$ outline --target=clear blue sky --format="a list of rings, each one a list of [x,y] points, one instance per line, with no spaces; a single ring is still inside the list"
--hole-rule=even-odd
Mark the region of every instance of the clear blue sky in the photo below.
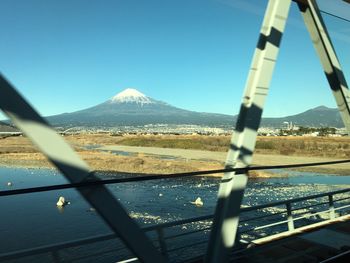
[[[243,91],[267,1],[263,0],[112,0],[95,1],[76,0],[1,0],[0,17],[0,70],[36,108],[43,116],[78,110],[101,103],[127,87],[135,88],[149,96],[182,108],[198,111],[234,114],[238,112]],[[308,35],[296,6],[292,5],[291,18],[288,22],[265,110],[264,116],[283,116],[300,112],[321,105],[335,108],[335,103]],[[350,81],[350,24],[331,17],[324,16],[349,83]],[[339,1],[319,0],[321,8],[350,18],[350,5],[343,4]]]

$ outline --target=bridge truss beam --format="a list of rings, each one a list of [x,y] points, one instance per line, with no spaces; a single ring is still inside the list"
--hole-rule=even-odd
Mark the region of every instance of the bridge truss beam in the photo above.
[[[349,91],[344,74],[327,30],[326,26],[323,21],[319,8],[315,0],[307,0],[307,3],[298,3],[299,9],[303,17],[306,26],[308,30],[315,49],[318,55],[336,102],[341,115],[341,117],[348,132],[350,131],[350,102]]]
[[[232,137],[229,150],[225,164],[226,168],[239,168],[251,165],[255,145],[264,105],[278,54],[281,41],[289,11],[291,4],[291,0],[270,0],[267,7],[261,29],[259,38],[248,77],[235,130]],[[248,178],[246,174],[236,174],[233,172],[225,173],[221,182],[218,195],[218,201],[216,209],[206,257],[206,262],[227,262],[229,254],[235,243],[239,221],[239,214],[240,208]]]

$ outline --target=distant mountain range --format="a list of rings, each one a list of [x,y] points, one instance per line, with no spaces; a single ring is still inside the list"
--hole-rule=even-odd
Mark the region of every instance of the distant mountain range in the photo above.
[[[71,113],[67,113],[46,117],[46,118],[54,127],[75,127],[77,126],[91,128],[108,128],[120,126],[140,126],[148,124],[186,124],[221,127],[234,127],[238,116],[234,116],[221,114],[197,112],[181,109],[149,97],[134,89],[126,89],[105,102],[92,107]],[[272,127],[276,128],[285,127],[284,122],[294,122],[292,123],[299,126],[318,127],[344,127],[338,109],[327,108],[324,105],[295,115],[277,118],[263,118],[260,127]],[[0,131],[3,129],[13,130],[14,128],[4,123],[0,123]]]
[[[233,127],[237,119],[237,115],[235,116],[220,114],[198,112],[181,109],[149,97],[134,89],[126,89],[105,102],[93,107],[74,112],[47,117],[48,121],[55,126],[75,126],[98,127],[131,126],[136,126],[150,124],[190,124],[212,126],[224,126]],[[263,118],[261,126],[278,128],[282,126],[284,122],[292,122],[296,125],[318,127],[326,126],[337,127],[344,127],[338,110],[321,106],[296,115],[278,118]]]
[[[298,126],[315,127],[335,127],[340,128],[345,127],[340,116],[339,110],[336,108],[330,108],[323,106],[317,107],[298,114],[284,117],[276,118],[263,118],[261,126],[268,127],[280,127],[283,122],[292,122]]]

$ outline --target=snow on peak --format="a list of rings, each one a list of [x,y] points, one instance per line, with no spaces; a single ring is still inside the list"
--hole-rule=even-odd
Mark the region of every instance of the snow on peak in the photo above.
[[[146,96],[142,93],[135,89],[129,88],[127,88],[113,97],[112,96],[111,102],[120,103],[127,103],[131,102],[143,105],[144,104],[149,104],[153,103],[150,98]]]

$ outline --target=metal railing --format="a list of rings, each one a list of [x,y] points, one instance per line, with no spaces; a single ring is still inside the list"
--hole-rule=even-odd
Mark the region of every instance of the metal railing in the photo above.
[[[249,225],[256,223],[256,226],[243,226],[241,228],[240,233],[242,241],[248,243],[257,241],[264,238],[286,233],[297,232],[306,226],[311,227],[322,221],[331,221],[350,212],[350,188],[336,191],[318,194],[297,198],[280,201],[252,207],[244,208],[241,211],[242,214],[240,222],[242,224],[249,222],[251,223]],[[253,211],[258,212],[260,215],[245,218],[246,213]],[[266,232],[257,236],[258,233],[268,229],[269,236],[266,236]],[[259,223],[269,221],[269,223],[259,225]],[[250,236],[248,235],[253,232],[255,236]]]
[[[233,253],[242,250],[252,243],[266,242],[270,239],[281,237],[286,234],[299,233],[301,229],[310,228],[320,224],[320,222],[330,222],[350,213],[350,188],[346,189],[291,199],[249,207],[245,207],[241,209],[240,223],[238,232],[240,244]],[[203,216],[159,224],[142,228],[145,233],[149,236],[156,248],[160,250],[163,255],[172,262],[187,261],[193,258],[201,257],[204,253],[208,241],[213,215]],[[118,260],[129,259],[129,262],[137,260],[127,249],[115,234],[106,234],[72,241],[33,248],[2,254],[0,254],[0,261],[24,258],[46,254],[49,255],[54,262],[60,262],[80,260],[87,258],[99,257],[108,253]],[[74,255],[62,253],[66,249],[108,241],[114,241],[113,247],[107,245],[107,249],[93,253],[85,251],[80,255]]]

